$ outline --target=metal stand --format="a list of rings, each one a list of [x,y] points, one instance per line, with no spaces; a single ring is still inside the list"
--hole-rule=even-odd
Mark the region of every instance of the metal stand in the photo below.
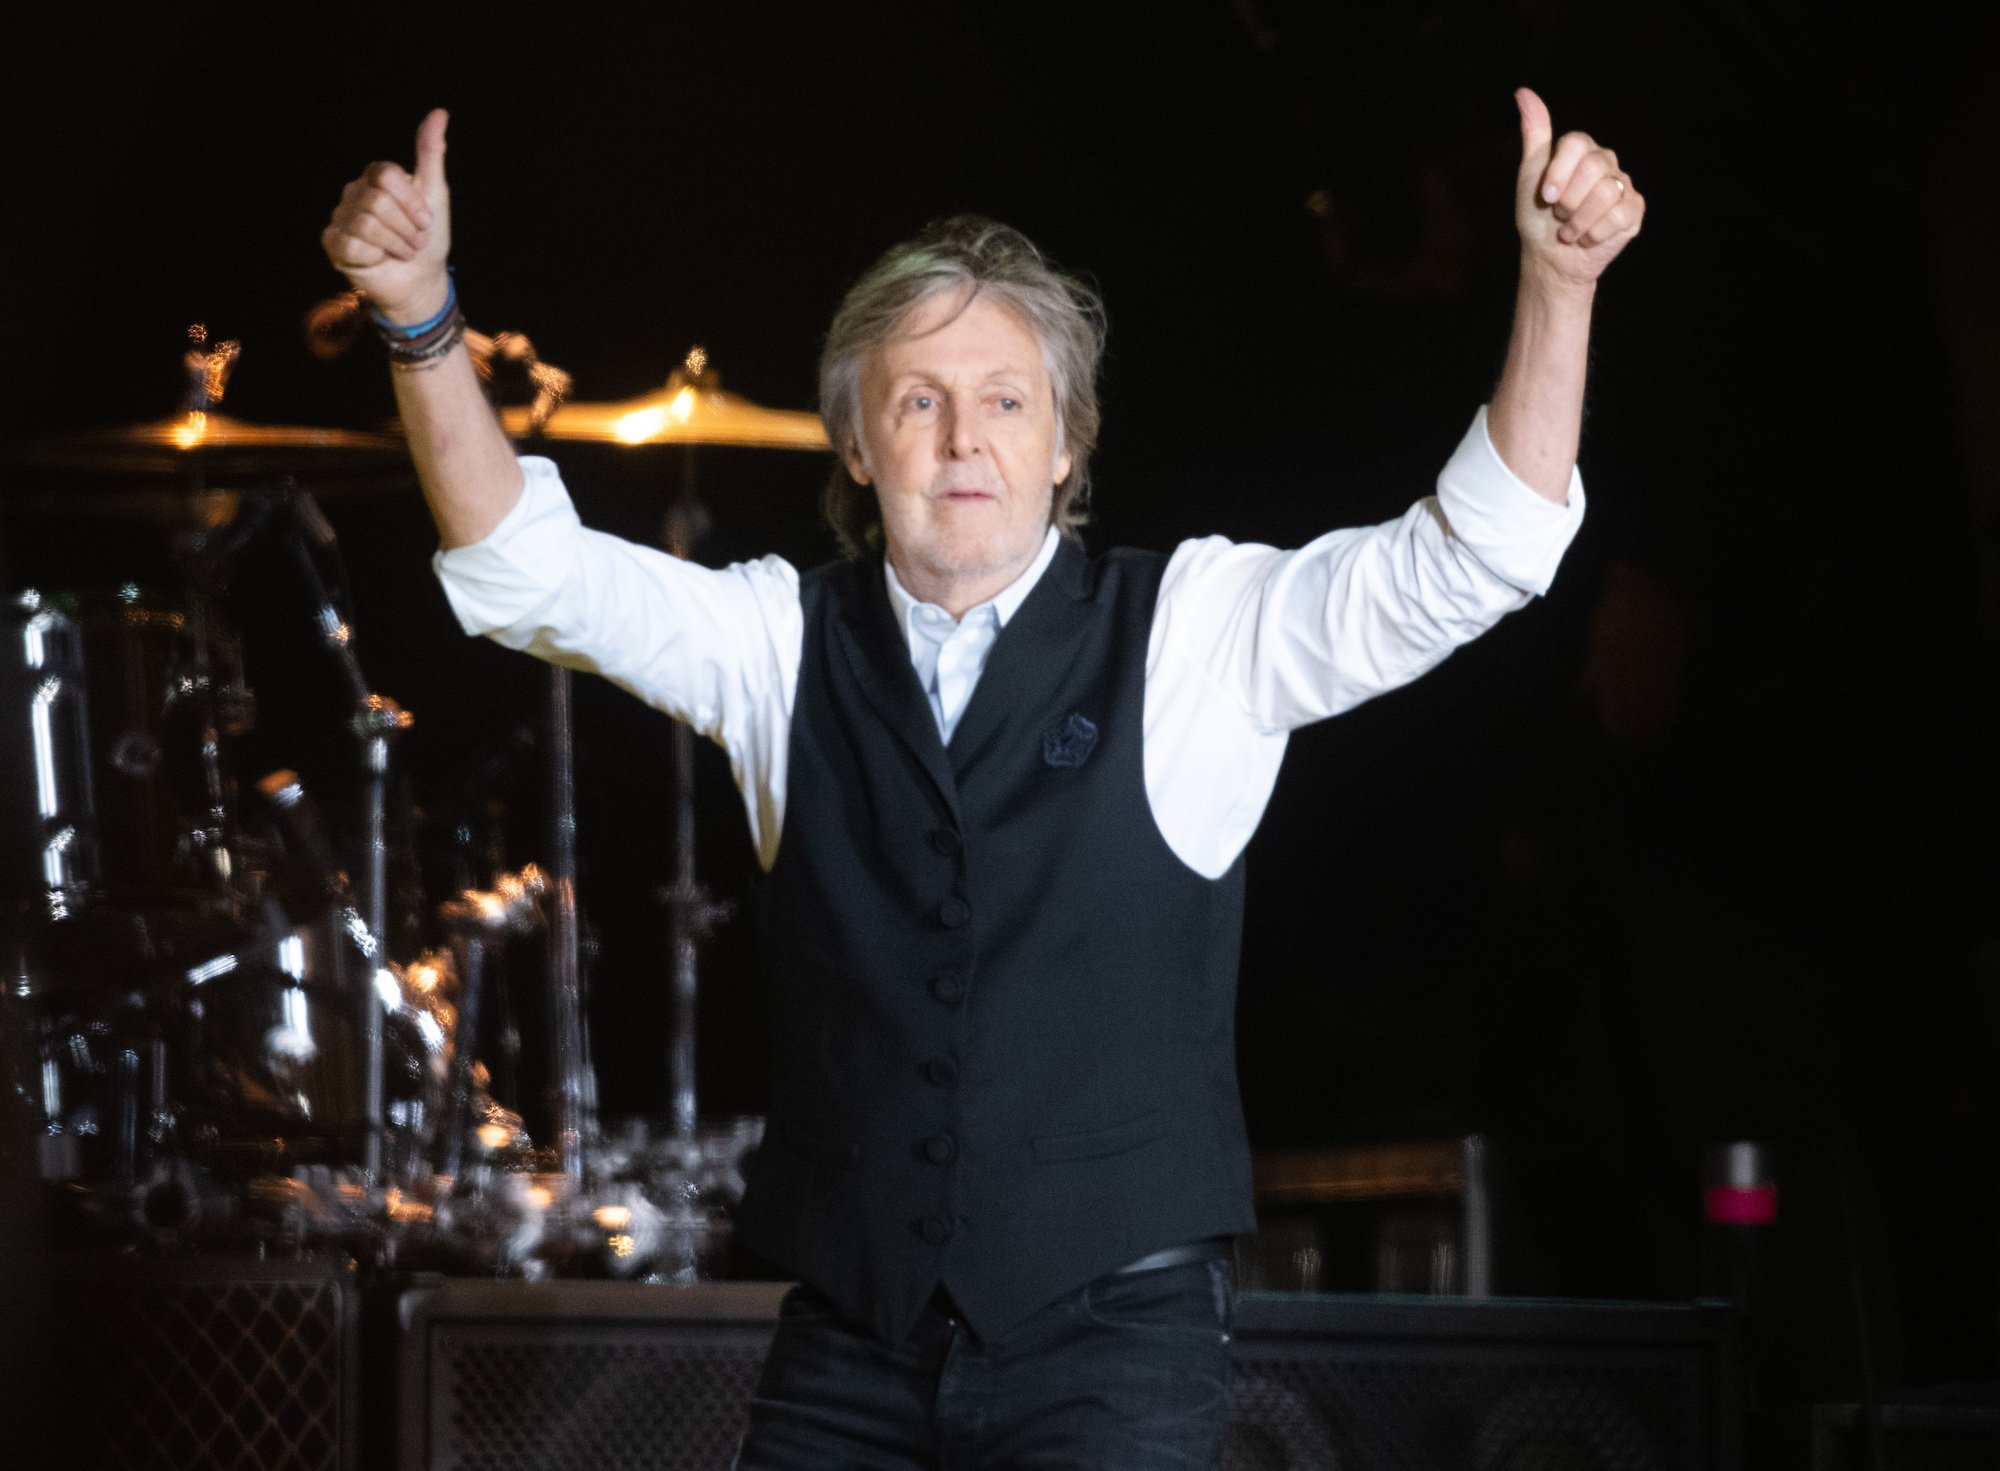
[[[489,943],[503,943],[509,934],[524,934],[534,926],[547,885],[541,871],[530,865],[517,874],[499,874],[491,891],[467,890],[439,907],[439,915],[450,932],[459,981],[459,997],[450,1050],[451,1069],[439,1173],[458,1179],[464,1162],[466,1142],[474,1126],[474,1058],[478,1046],[486,985],[486,961]]]
[[[221,566],[203,563],[204,533],[194,532],[191,545],[186,537],[176,539],[183,571],[191,590],[189,605],[195,656],[195,691],[200,722],[200,760],[203,782],[204,826],[187,836],[197,849],[205,883],[224,890],[232,882],[231,839],[227,818],[229,794],[221,756],[221,728],[224,714],[214,682],[219,666],[214,656],[208,601],[219,589]],[[189,348],[182,359],[187,381],[183,404],[189,419],[202,418],[220,401],[241,349],[234,340],[210,346],[205,325],[197,323],[189,327]],[[210,493],[205,462],[199,452],[188,456],[190,505],[199,505]],[[240,691],[228,691],[230,726],[241,725]],[[300,494],[287,482],[287,494]]]
[[[407,728],[412,718],[385,696],[366,694],[350,725],[362,742],[367,862],[364,918],[376,946],[374,975],[364,994],[365,1119],[364,1166],[372,1183],[379,1183],[385,1116],[383,1009],[378,980],[387,964],[387,801],[391,738]]]
[[[576,890],[576,836],[571,671],[555,665],[550,682],[554,900],[548,943],[548,962],[552,982],[558,1145],[562,1173],[573,1191],[583,1183],[583,1147],[596,1139],[595,1090],[590,1084],[585,1037]]]
[[[699,882],[695,873],[694,734],[686,722],[675,720],[671,731],[675,774],[674,879],[661,893],[669,908],[672,958],[672,1029],[669,1058],[670,1112],[676,1139],[692,1143],[697,1129],[696,1052],[698,988],[697,948],[730,913],[729,904],[716,902]],[[670,502],[665,519],[665,548],[674,556],[685,560],[706,528],[707,518],[696,493],[695,452],[691,446],[685,450],[679,494]]]
[[[208,614],[208,592],[205,588],[190,597],[190,618],[195,646],[195,682],[200,722],[200,763],[203,782],[204,825],[191,835],[198,849],[204,883],[221,890],[232,882],[231,839],[228,823],[229,793],[221,756],[223,713],[215,681],[220,666],[213,656],[213,632]],[[240,724],[232,711],[231,726]]]
[[[413,718],[389,698],[370,691],[351,647],[351,629],[334,604],[305,537],[291,539],[302,574],[315,599],[323,641],[343,673],[355,710],[349,726],[361,744],[365,814],[365,876],[363,915],[373,946],[371,983],[363,991],[364,1101],[364,1169],[371,1184],[380,1182],[385,1115],[383,1015],[378,980],[388,962],[387,801],[393,739],[410,726]],[[309,494],[292,486],[289,497],[309,538],[330,549],[334,534]]]
[[[551,862],[553,890],[546,954],[552,994],[551,1022],[557,1143],[560,1168],[573,1200],[584,1182],[585,1149],[597,1143],[596,1091],[588,1053],[576,884],[576,832],[573,716],[571,670],[556,664],[550,671]],[[530,425],[530,438],[536,436],[546,419],[545,411]],[[548,406],[561,401],[557,391]]]

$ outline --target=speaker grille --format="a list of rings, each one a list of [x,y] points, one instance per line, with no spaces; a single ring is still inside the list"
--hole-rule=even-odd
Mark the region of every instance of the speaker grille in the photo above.
[[[597,1471],[728,1471],[745,1427],[750,1401],[775,1324],[783,1284],[712,1284],[682,1288],[599,1282],[529,1284],[452,1281],[409,1293],[404,1301],[402,1464],[409,1471],[541,1471],[573,1467]]]
[[[1722,1320],[1702,1311],[1664,1307],[1289,1298],[1247,1293],[1237,1321],[1224,1466],[1230,1471],[1712,1471],[1734,1467],[1733,1348]],[[404,1352],[404,1471],[621,1471],[634,1467],[724,1471],[733,1463],[783,1284],[666,1289],[620,1284],[451,1284],[412,1296]]]
[[[338,1471],[351,1463],[355,1318],[349,1283],[322,1270],[232,1277],[226,1268],[206,1267],[197,1272],[77,1273],[64,1293],[58,1347],[71,1384],[87,1386],[90,1398],[69,1417],[80,1464],[137,1471],[238,1471]]]
[[[658,1330],[601,1329],[567,1342],[522,1342],[514,1335],[475,1329],[452,1334],[434,1367],[438,1395],[431,1412],[446,1421],[433,1444],[450,1445],[451,1458],[431,1463],[458,1471],[528,1471],[532,1468],[575,1466],[604,1471],[729,1467],[746,1422],[746,1411],[766,1345],[680,1324],[673,1340],[663,1341]]]
[[[1273,1358],[1240,1343],[1233,1367],[1227,1471],[1440,1471],[1677,1471],[1708,1466],[1704,1378],[1682,1357],[1648,1355],[1649,1362],[1564,1362],[1542,1353],[1534,1363],[1498,1349],[1487,1355],[1458,1349],[1456,1361],[1412,1360],[1392,1348],[1372,1348],[1367,1359],[1325,1356]]]

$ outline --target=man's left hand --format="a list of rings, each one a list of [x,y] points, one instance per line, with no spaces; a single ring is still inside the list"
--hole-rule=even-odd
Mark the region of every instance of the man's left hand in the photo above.
[[[1580,131],[1555,138],[1549,108],[1535,92],[1524,87],[1515,93],[1521,123],[1522,159],[1517,179],[1516,218],[1523,245],[1523,270],[1558,285],[1590,287],[1641,228],[1646,202],[1619,167],[1615,154]]]

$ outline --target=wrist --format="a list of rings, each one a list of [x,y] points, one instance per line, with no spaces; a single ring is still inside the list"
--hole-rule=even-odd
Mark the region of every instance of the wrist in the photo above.
[[[378,326],[409,327],[436,321],[447,312],[453,298],[454,288],[449,270],[443,271],[411,293],[407,298],[394,302],[386,302],[377,297],[370,297],[370,308]]]
[[[377,334],[383,342],[392,367],[403,370],[432,368],[443,360],[463,341],[466,330],[465,317],[460,307],[454,281],[448,276],[443,304],[430,317],[399,321],[378,312],[371,313]]]
[[[1535,307],[1554,312],[1589,312],[1593,306],[1597,285],[1596,278],[1581,279],[1565,274],[1531,252],[1524,252],[1521,261],[1518,290],[1519,302],[1525,307]]]

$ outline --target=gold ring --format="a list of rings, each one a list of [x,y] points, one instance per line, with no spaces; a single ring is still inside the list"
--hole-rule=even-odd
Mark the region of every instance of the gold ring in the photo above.
[[[1614,175],[1612,181],[1617,185],[1619,192],[1619,196],[1621,201],[1627,191],[1627,186],[1623,178]]]

